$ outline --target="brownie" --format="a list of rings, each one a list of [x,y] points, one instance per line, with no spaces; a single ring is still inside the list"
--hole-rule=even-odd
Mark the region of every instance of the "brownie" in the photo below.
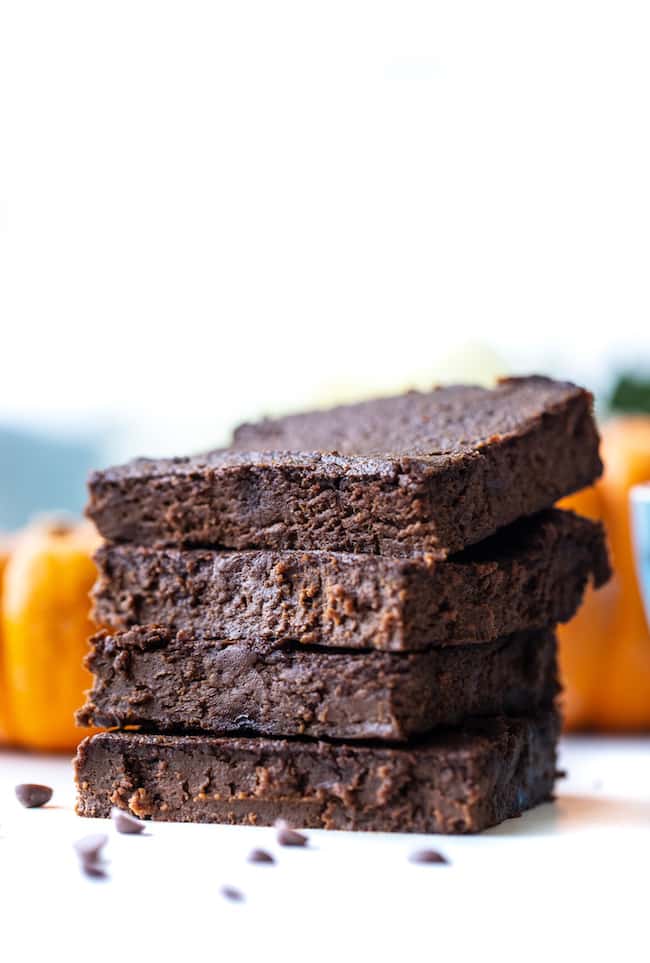
[[[298,826],[331,829],[440,833],[464,833],[481,831],[552,797],[559,721],[554,709],[529,717],[473,720],[460,730],[443,730],[409,747],[381,745],[198,735],[157,735],[127,732],[106,732],[85,739],[78,748],[75,764],[78,814],[91,817],[107,817],[113,805],[127,809],[140,818],[170,821],[270,825],[280,816]]]
[[[222,552],[206,549],[156,549],[127,545],[105,544],[95,555],[100,577],[93,591],[95,622],[119,631],[134,625],[160,624],[190,633],[194,638],[291,640],[306,644],[359,649],[420,650],[434,645],[488,641],[516,631],[569,620],[575,613],[589,578],[598,587],[608,579],[609,569],[602,526],[565,511],[554,509],[512,524],[484,542],[442,563],[427,555],[408,559],[316,551],[266,551]]]
[[[88,513],[105,539],[155,546],[299,549],[402,555],[429,551],[441,558],[481,540],[517,518],[548,508],[560,497],[588,485],[602,473],[590,394],[577,386],[540,377],[506,379],[492,389],[469,386],[443,387],[428,393],[411,392],[401,396],[238,428],[232,448],[187,458],[140,460],[91,474]]]
[[[83,726],[141,726],[161,732],[246,732],[275,736],[306,736],[318,738],[404,740],[439,726],[456,725],[469,715],[520,714],[552,703],[558,691],[555,635],[549,628],[517,634],[485,645],[450,646],[419,653],[345,652],[265,643],[208,641],[176,636],[161,628],[135,628],[116,636],[100,633],[94,637],[86,664],[94,674],[94,686],[76,720]]]

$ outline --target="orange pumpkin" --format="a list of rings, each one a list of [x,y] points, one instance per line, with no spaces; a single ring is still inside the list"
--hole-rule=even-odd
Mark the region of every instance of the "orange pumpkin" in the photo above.
[[[6,700],[2,695],[5,691],[3,676],[3,653],[2,630],[2,623],[0,619],[0,744],[7,742],[9,729]],[[3,574],[9,558],[10,548],[10,543],[8,539],[4,539],[0,541],[0,612],[2,604],[2,592]]]
[[[563,505],[604,521],[608,536],[614,572],[613,582],[597,593],[588,592],[584,605],[574,620],[559,629],[560,661],[565,683],[565,720],[568,728],[594,728],[631,731],[650,728],[650,632],[646,620],[635,568],[630,521],[629,490],[635,484],[650,480],[650,417],[643,415],[627,415],[607,421],[602,430],[602,453],[605,469],[603,477],[596,487],[566,499]]]
[[[97,574],[91,556],[99,540],[90,525],[66,525],[41,523],[30,527],[17,536],[4,568],[0,633],[2,637],[2,684],[0,702],[4,708],[6,736],[13,744],[45,750],[72,750],[83,736],[75,726],[73,715],[83,700],[83,693],[91,684],[91,675],[82,664],[89,635],[96,629],[89,616],[90,606],[88,595]]]

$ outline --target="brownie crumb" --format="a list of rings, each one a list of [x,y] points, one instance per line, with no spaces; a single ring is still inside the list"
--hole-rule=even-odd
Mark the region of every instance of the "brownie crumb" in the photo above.
[[[20,784],[15,787],[15,794],[19,802],[26,808],[39,808],[49,802],[53,794],[52,788],[48,786],[39,784]]]
[[[111,816],[114,826],[118,833],[125,834],[139,834],[143,832],[145,828],[145,823],[124,810],[114,807],[111,811]]]

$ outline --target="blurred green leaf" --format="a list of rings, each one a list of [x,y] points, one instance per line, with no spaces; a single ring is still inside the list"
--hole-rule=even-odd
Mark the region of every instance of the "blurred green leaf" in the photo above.
[[[615,387],[610,400],[610,410],[615,413],[650,413],[650,377],[640,377],[636,375],[624,374],[620,378]]]

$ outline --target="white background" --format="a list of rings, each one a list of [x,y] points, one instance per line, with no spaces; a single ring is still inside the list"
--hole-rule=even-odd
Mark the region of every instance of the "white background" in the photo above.
[[[222,441],[231,423],[249,416],[448,378],[506,370],[549,370],[605,387],[613,366],[630,360],[650,363],[650,125],[650,10],[645,2],[466,2],[187,2],[0,1],[0,322],[2,329],[0,420],[48,424],[120,418],[134,435],[126,447],[179,451]]]

